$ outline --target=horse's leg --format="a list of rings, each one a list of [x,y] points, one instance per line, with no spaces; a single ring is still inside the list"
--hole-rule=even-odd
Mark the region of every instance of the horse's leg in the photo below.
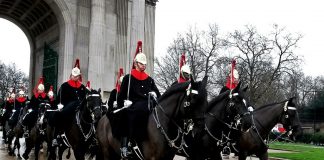
[[[79,145],[75,146],[77,147],[73,147],[74,155],[76,160],[84,160],[85,159],[84,155],[85,157],[85,151],[83,146]]]
[[[25,138],[26,149],[22,156],[24,159],[28,159],[29,158],[29,154],[31,151],[33,147],[33,141],[31,137],[27,138]]]
[[[35,151],[34,149],[35,160],[38,160],[39,154],[41,143],[42,142],[40,137],[39,136],[41,135],[37,135],[35,143]]]
[[[15,149],[16,147],[17,149],[17,156],[20,157],[20,147],[19,136],[16,136],[16,138],[14,144],[14,151]]]
[[[268,160],[268,152],[265,152],[265,153],[257,155],[257,158],[258,156],[260,160]]]
[[[11,156],[15,155],[14,154],[14,147],[12,146],[12,142],[14,138],[13,134],[11,132],[7,135],[8,141],[8,154]]]
[[[241,160],[246,160],[247,154],[246,152],[242,151],[241,150],[238,154],[238,159]]]

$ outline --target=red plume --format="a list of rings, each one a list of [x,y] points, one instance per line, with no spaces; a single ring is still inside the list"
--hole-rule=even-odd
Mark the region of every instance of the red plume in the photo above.
[[[235,79],[233,73],[235,72],[233,72],[236,67],[236,61],[234,58],[231,62],[231,66],[230,75],[227,79],[226,86],[228,89],[232,89],[236,88],[237,84],[236,82],[235,84]]]
[[[119,81],[120,77],[124,75],[123,70],[123,68],[120,68],[119,71],[118,76],[116,82],[116,87],[115,87],[118,93],[120,90],[121,83],[120,85]]]
[[[86,88],[90,89],[90,81],[87,81],[86,86]]]
[[[185,59],[185,55],[184,52],[181,56],[179,64],[179,77],[178,82],[185,82],[186,81],[184,77],[182,76],[181,71],[182,66],[185,65],[186,61]]]
[[[49,91],[53,91],[53,86],[51,84]]]
[[[137,54],[142,52],[142,41],[138,41],[136,51],[134,57],[134,59],[132,60],[134,60]],[[133,61],[133,65],[132,69],[135,69],[135,66]]]
[[[76,59],[76,61],[74,67],[76,67],[80,69],[80,66],[79,59]]]

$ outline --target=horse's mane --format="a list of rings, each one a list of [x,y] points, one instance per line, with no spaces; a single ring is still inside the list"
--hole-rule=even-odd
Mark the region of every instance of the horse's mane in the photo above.
[[[278,102],[276,102],[264,105],[259,107],[254,110],[255,111],[257,111],[265,108],[279,104],[285,103],[286,102],[290,100],[288,99],[286,99],[286,100]],[[291,104],[290,101],[289,103]]]
[[[220,94],[216,97],[211,100],[208,104],[208,110],[213,106],[222,100],[227,96],[229,95],[230,91],[228,90]]]
[[[179,83],[177,83],[169,87],[163,95],[162,93],[162,95],[159,99],[158,101],[161,101],[173,94],[177,92],[182,91],[187,89],[190,83],[188,80],[187,82]]]

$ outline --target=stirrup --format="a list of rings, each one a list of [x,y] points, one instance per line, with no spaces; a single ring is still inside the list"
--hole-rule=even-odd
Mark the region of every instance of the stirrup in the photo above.
[[[128,149],[127,147],[122,147],[121,149],[120,147],[121,153],[121,157],[124,158],[128,158],[131,154],[131,153]]]
[[[57,139],[53,139],[52,142],[52,147],[58,146],[58,144]]]

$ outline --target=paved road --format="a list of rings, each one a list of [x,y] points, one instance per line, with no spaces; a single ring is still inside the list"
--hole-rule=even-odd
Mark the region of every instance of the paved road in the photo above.
[[[23,159],[16,156],[9,156],[7,150],[7,148],[3,142],[2,137],[2,131],[0,131],[0,159],[3,160],[8,160]],[[22,146],[20,150],[20,155],[21,153],[21,156],[25,149],[25,143],[24,138],[21,138],[20,141],[21,146]],[[235,157],[231,154],[228,158],[224,157],[222,157],[226,160],[237,160],[237,157]],[[39,159],[41,160],[45,160],[46,158],[46,154],[41,152],[39,156]],[[173,159],[176,160],[185,160],[185,158],[183,157],[177,156]],[[29,156],[30,156],[30,159],[34,159],[34,155],[33,151],[32,151]],[[253,157],[248,157],[247,160],[257,160],[257,158]],[[73,155],[73,150],[71,155],[70,160],[74,160],[75,159]],[[268,152],[281,152],[279,151],[271,150]],[[16,149],[15,154],[17,154],[17,150]],[[66,153],[62,156],[65,157]],[[63,160],[68,160],[64,158]],[[46,146],[45,144],[44,146]]]

